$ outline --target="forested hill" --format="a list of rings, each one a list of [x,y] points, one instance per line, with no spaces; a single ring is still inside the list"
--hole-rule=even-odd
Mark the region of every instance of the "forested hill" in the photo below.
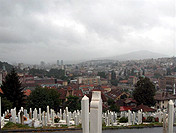
[[[0,60],[0,70],[4,69],[3,68],[3,64],[8,72],[11,71],[12,67],[13,69],[13,65],[11,65],[6,62],[1,62]]]

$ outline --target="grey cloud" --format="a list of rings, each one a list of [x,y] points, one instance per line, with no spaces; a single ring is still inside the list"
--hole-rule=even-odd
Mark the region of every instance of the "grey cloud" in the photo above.
[[[78,59],[87,59],[97,57],[101,57],[114,55],[118,53],[120,54],[129,51],[144,49],[155,51],[157,51],[159,47],[161,52],[167,52],[168,54],[172,54],[168,49],[173,47],[171,38],[165,37],[164,28],[167,32],[172,34],[173,30],[172,25],[165,24],[168,19],[173,20],[173,10],[174,12],[173,0],[159,0],[155,1],[149,0],[102,0],[98,1],[92,0],[71,0],[67,1],[59,0],[12,0],[0,0],[0,53],[0,57],[4,59],[12,60],[11,58],[16,55],[14,60],[30,62],[38,62],[46,59],[47,61],[54,60],[61,58],[65,60]],[[4,52],[9,50],[7,49],[15,49],[10,55]],[[162,47],[168,41],[167,50]],[[154,39],[154,38],[158,33],[162,37]],[[161,33],[155,32],[155,28],[162,31]],[[35,52],[35,60],[32,58],[34,54]]]

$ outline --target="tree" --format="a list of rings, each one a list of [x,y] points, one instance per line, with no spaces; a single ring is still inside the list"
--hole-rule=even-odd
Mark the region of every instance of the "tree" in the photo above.
[[[118,84],[118,82],[115,78],[115,80],[111,80],[111,84],[115,86],[119,85]]]
[[[117,112],[119,112],[120,109],[118,109],[120,108],[116,106],[118,105],[116,105],[114,100],[110,98],[109,98],[107,102],[108,102],[109,108],[109,110]]]
[[[111,80],[116,80],[116,74],[114,70],[112,71],[111,72]]]
[[[15,69],[13,68],[10,73],[9,72],[5,78],[5,81],[2,82],[1,88],[3,93],[1,94],[3,98],[4,97],[5,98],[12,103],[13,107],[16,107],[18,111],[18,108],[19,110],[21,106],[24,106],[25,96],[23,90],[25,88],[22,88],[21,83],[19,79],[19,77],[15,71]]]
[[[135,86],[135,90],[133,92],[133,97],[137,102],[138,106],[140,104],[148,105],[146,106],[151,106],[155,105],[155,98],[154,100],[155,92],[156,92],[155,87],[152,82],[151,82],[149,78],[145,77],[146,78],[141,77],[138,79],[140,79]]]
[[[2,97],[1,95],[1,102],[2,102],[1,106],[2,112],[5,112],[8,108],[10,110],[12,108],[12,104],[9,100],[8,101],[6,97]]]
[[[171,69],[169,68],[166,69],[167,72],[166,73],[167,75],[171,75]]]
[[[69,111],[73,112],[75,110],[80,110],[81,108],[81,100],[80,102],[79,97],[75,96],[71,96],[71,95],[67,97],[66,107],[67,106],[69,110]]]
[[[51,89],[39,87],[36,87],[38,88],[34,88],[36,89],[32,91],[27,100],[27,108],[41,108],[42,110],[46,110],[46,107],[49,106],[51,106],[49,107],[55,110],[58,111],[59,108],[58,108],[60,104],[60,100],[59,97],[60,95],[56,89]]]
[[[100,76],[102,78],[106,78],[106,76],[105,72],[98,72],[97,76]]]

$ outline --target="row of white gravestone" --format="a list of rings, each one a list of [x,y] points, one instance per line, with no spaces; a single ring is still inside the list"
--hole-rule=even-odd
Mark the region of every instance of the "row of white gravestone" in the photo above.
[[[10,110],[12,111],[7,110],[4,115],[5,116],[10,113],[12,117],[10,119],[13,123],[17,123],[26,124],[30,126],[32,126],[32,125],[36,127],[43,126],[54,126],[65,125],[70,126],[70,124],[73,125],[79,125],[81,122],[81,111],[77,110],[72,113],[68,111],[68,107],[62,112],[62,110],[59,111],[61,112],[54,113],[56,112],[52,109],[49,109],[49,106],[47,106],[47,112],[43,111],[42,113],[40,107],[37,111],[36,107],[33,112],[31,108],[30,109],[29,114],[28,114],[26,109],[22,109],[24,108],[22,106],[20,110],[17,114],[16,109],[16,108]],[[60,119],[59,123],[55,123],[55,118],[59,118]],[[24,121],[24,116],[27,120],[28,121]]]
[[[117,112],[112,112],[108,110],[108,111],[102,114],[103,122],[104,122],[106,126],[116,126],[117,124]]]
[[[33,112],[31,108],[28,115],[27,110],[22,107],[21,108],[19,112],[17,114],[16,108],[10,110],[7,110],[3,116],[4,117],[9,114],[11,113],[10,121],[14,122],[12,123],[16,123],[27,124],[35,127],[44,126],[55,126],[54,119],[56,116],[60,118],[61,119],[60,122],[64,122],[61,124],[67,124],[67,126],[70,126],[70,124],[75,124],[77,125],[81,123],[82,122],[83,129],[83,133],[89,133],[89,129],[90,131],[90,133],[102,133],[102,105],[101,92],[97,91],[93,91],[92,94],[92,100],[90,104],[90,120],[89,117],[89,98],[88,98],[85,96],[82,101],[82,111],[77,110],[72,113],[68,111],[68,108],[65,109],[63,113],[62,114],[62,110],[56,114],[54,110],[50,109],[49,110],[49,106],[47,106],[47,112],[43,111],[42,113],[40,107],[39,110],[39,114],[38,111],[35,107],[34,111]],[[24,117],[26,117],[27,121],[24,121]],[[90,122],[90,130],[89,127],[89,120]]]
[[[136,112],[131,112],[129,109],[128,111],[128,125],[142,124],[142,110],[138,110],[137,114]]]

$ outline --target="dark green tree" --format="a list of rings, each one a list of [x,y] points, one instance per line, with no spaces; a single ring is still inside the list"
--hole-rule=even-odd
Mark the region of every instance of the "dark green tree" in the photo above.
[[[116,78],[116,74],[114,70],[112,71],[111,72],[111,81],[110,81],[112,85],[117,86],[118,84],[118,82]]]
[[[115,80],[111,80],[111,84],[115,86],[119,85],[118,84],[118,82],[115,78]]]
[[[105,72],[98,72],[97,76],[100,76],[102,78],[106,78],[106,76]]]
[[[60,95],[56,89],[51,89],[39,87],[36,87],[38,88],[34,88],[36,89],[32,91],[27,100],[27,106],[28,110],[30,108],[41,108],[43,111],[46,110],[47,105],[48,106],[53,109],[57,111],[58,111],[60,103],[59,97]]]
[[[3,98],[4,97],[5,98],[12,103],[13,107],[16,107],[18,111],[18,108],[19,110],[21,106],[24,106],[25,96],[23,90],[25,88],[22,88],[21,83],[19,79],[19,77],[16,72],[14,68],[13,68],[10,73],[9,72],[5,78],[5,79],[2,83],[1,88],[3,93],[1,94]]]
[[[111,72],[111,80],[116,80],[116,74],[114,70],[112,71]]]
[[[120,108],[116,105],[114,100],[110,98],[109,98],[107,102],[108,102],[109,110],[117,112],[119,112]]]
[[[11,104],[13,103],[6,99],[8,98],[1,96],[1,108],[2,110],[0,111],[5,112],[8,108],[9,110],[12,109],[13,105]]]
[[[156,92],[155,87],[152,82],[151,82],[149,78],[145,77],[146,78],[141,77],[138,79],[140,79],[135,86],[135,90],[133,92],[133,97],[137,102],[138,106],[139,104],[143,104],[146,105],[151,106],[155,105],[155,98],[154,100],[155,92]]]
[[[167,73],[165,74],[170,75],[171,75],[171,69],[169,68],[166,69]]]
[[[81,102],[79,98],[80,97],[75,96],[71,96],[71,95],[67,97],[66,107],[67,106],[69,110],[69,111],[73,112],[75,110],[80,110],[81,108]]]

